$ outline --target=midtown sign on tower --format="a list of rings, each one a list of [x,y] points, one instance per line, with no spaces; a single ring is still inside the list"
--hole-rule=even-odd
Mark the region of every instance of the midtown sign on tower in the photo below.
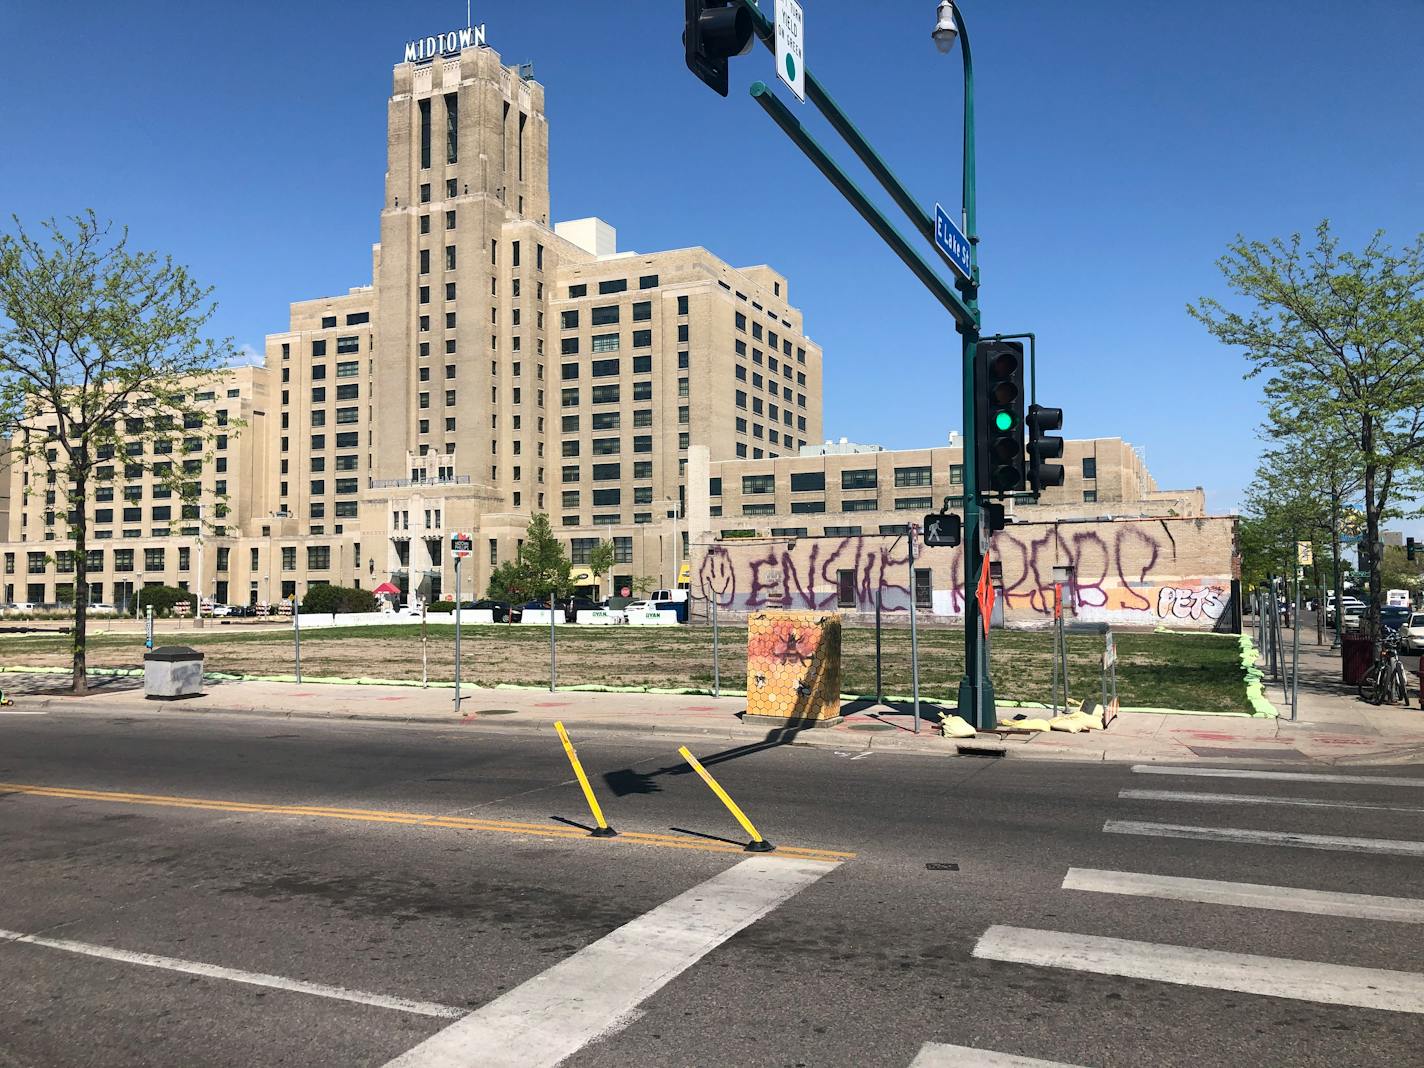
[[[439,56],[457,53],[466,48],[484,46],[486,42],[486,32],[484,23],[406,42],[404,53],[404,62],[427,62]]]

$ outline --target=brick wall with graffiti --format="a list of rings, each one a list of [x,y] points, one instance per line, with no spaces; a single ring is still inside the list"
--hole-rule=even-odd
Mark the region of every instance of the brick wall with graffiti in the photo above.
[[[991,546],[999,613],[1007,626],[1048,625],[1057,579],[1077,619],[1131,626],[1168,626],[1181,629],[1228,630],[1233,625],[1232,581],[1239,576],[1234,516],[1017,524],[995,534]],[[694,548],[692,590],[694,597],[733,615],[769,608],[812,609],[873,614],[879,597],[882,613],[905,615],[910,603],[909,548],[906,536],[864,535],[860,536],[711,540]],[[929,548],[916,539],[914,567],[921,577],[929,573],[928,591],[917,590],[921,614],[947,620],[962,617],[965,605],[963,548]]]

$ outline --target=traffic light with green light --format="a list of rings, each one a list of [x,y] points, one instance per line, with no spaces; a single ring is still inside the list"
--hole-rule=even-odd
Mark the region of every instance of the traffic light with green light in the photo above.
[[[1007,494],[1025,488],[1024,345],[1015,341],[980,341],[975,348],[975,398],[976,454],[979,492],[987,494]]]
[[[753,16],[736,0],[685,0],[686,23],[683,37],[687,65],[704,83],[724,97],[728,96],[728,61],[731,57],[746,54],[754,44]]]

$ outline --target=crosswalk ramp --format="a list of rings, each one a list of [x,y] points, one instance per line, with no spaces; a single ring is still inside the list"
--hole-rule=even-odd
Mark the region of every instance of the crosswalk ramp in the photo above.
[[[1367,952],[1351,922],[1360,920],[1399,924],[1407,939],[1418,940],[1417,925],[1424,924],[1424,899],[1268,884],[1248,878],[1259,866],[1259,848],[1320,851],[1314,869],[1327,882],[1365,860],[1340,853],[1424,859],[1424,817],[1424,778],[1143,765],[1130,769],[1160,789],[1135,784],[1119,793],[1118,801],[1134,806],[1133,816],[1157,814],[1153,806],[1161,806],[1161,819],[1107,819],[1102,833],[1142,839],[1142,855],[1157,857],[1150,840],[1191,839],[1202,845],[1185,860],[1168,840],[1161,843],[1169,858],[1161,866],[1191,864],[1192,876],[1091,867],[1069,867],[1060,885],[1065,894],[1090,896],[1098,913],[1111,897],[1160,903],[1162,928],[1174,931],[1182,914],[1171,910],[1181,902],[1226,908],[1302,914],[1324,918],[1332,931],[1327,952]],[[1187,945],[1169,939],[1159,942],[1034,927],[995,925],[982,932],[972,951],[974,958],[1021,966],[1151,981],[1179,986],[1413,1015],[1424,1014],[1424,972],[1258,954]],[[929,1043],[913,1063],[916,1068],[945,1064],[1048,1065],[1058,1063]],[[1270,828],[1216,825],[1190,819],[1208,805],[1238,810],[1236,822],[1271,823]],[[1360,818],[1341,829],[1388,828],[1388,834],[1322,834],[1312,822],[1326,817],[1343,822],[1357,812]],[[1375,787],[1357,804],[1341,787]],[[1215,865],[1217,878],[1201,878],[1203,863]]]

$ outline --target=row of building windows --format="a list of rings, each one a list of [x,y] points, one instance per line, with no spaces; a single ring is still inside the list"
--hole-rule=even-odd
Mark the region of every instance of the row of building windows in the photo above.
[[[597,283],[597,291],[599,295],[606,295],[624,292],[628,291],[628,278],[604,280]],[[638,286],[639,290],[645,290],[657,288],[659,284],[659,275],[653,274],[640,276]],[[588,286],[585,282],[568,286],[568,298],[573,299],[588,296]]]
[[[894,486],[898,488],[932,486],[932,468],[926,465],[894,468]],[[840,472],[841,489],[849,490],[878,488],[878,472],[876,468],[865,469],[845,469]],[[788,480],[791,493],[824,491],[826,484],[825,471],[792,472]],[[775,474],[758,474],[742,476],[742,495],[775,493]],[[949,467],[949,485],[963,485],[964,465],[954,464]],[[1083,461],[1083,478],[1088,479],[1095,478],[1095,459],[1086,457]],[[711,497],[722,496],[722,479],[714,476],[709,482]],[[1089,491],[1095,495],[1084,500],[1096,500],[1096,491]]]

